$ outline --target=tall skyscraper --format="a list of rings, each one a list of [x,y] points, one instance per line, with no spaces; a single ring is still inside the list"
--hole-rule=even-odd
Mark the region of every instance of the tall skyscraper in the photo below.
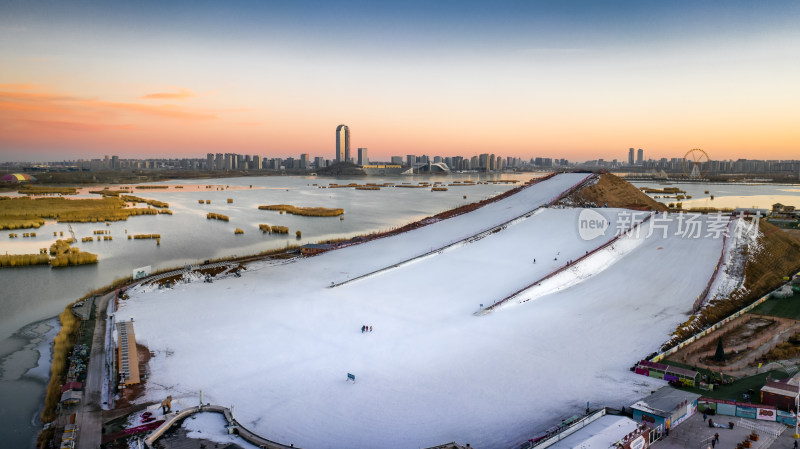
[[[642,165],[643,163],[643,149],[639,148],[637,154],[637,165]]]
[[[629,148],[628,161],[628,165],[634,165],[634,148]]]
[[[368,165],[369,161],[367,153],[368,148],[358,148],[358,165]]]
[[[349,161],[350,155],[350,138],[349,127],[341,123],[336,129],[336,162]]]

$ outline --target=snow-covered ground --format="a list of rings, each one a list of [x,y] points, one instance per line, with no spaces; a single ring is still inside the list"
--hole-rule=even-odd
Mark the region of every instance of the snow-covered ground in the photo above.
[[[135,319],[136,338],[153,350],[145,400],[159,400],[167,395],[193,397],[202,389],[209,403],[235,407],[237,420],[266,438],[303,448],[405,448],[430,446],[456,440],[479,448],[512,447],[566,417],[583,411],[587,400],[593,405],[627,406],[657,387],[660,381],[632,374],[627,368],[644,356],[656,350],[678,323],[685,320],[695,299],[705,287],[723,248],[721,238],[684,239],[674,235],[677,224],[660,224],[653,236],[619,242],[522,295],[536,300],[512,303],[486,315],[476,316],[480,304],[489,305],[608,241],[606,237],[585,241],[578,236],[578,209],[546,209],[484,238],[353,283],[329,289],[330,283],[374,271],[491,227],[537,207],[533,195],[525,203],[516,196],[457,218],[457,225],[441,222],[409,233],[335,251],[285,265],[254,264],[239,278],[176,285],[172,290],[130,291],[131,299],[121,303],[117,320]],[[579,180],[576,175],[563,175],[526,190],[547,201]],[[612,223],[627,212],[616,209],[595,210]],[[373,332],[361,333],[362,325],[373,326]],[[653,219],[640,230],[646,237]],[[356,382],[347,382],[347,373],[355,374]]]

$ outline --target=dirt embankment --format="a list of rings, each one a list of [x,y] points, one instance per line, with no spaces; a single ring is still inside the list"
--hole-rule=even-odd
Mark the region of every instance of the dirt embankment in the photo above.
[[[645,210],[667,211],[667,206],[654,200],[626,181],[612,174],[606,173],[600,176],[597,182],[571,195],[560,202],[561,205],[577,207],[609,207]]]

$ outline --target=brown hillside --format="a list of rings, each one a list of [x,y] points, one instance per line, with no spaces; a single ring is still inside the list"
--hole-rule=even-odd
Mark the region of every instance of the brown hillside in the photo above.
[[[645,210],[667,211],[667,206],[654,200],[626,181],[612,174],[607,173],[600,175],[597,182],[567,197],[559,204],[583,207],[602,207],[606,205],[609,207]]]

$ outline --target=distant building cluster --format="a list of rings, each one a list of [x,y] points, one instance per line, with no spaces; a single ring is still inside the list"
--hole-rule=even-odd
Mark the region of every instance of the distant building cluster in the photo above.
[[[643,173],[650,172],[680,173],[687,170],[686,160],[682,157],[651,159],[644,159],[644,149],[628,148],[627,161],[598,159],[576,164],[575,168],[618,170],[624,172],[639,172]],[[706,175],[739,174],[786,174],[800,176],[800,160],[764,160],[742,159],[718,160],[708,159],[700,162]]]
[[[682,157],[673,158],[645,159],[643,149],[628,148],[627,161],[598,159],[581,162],[571,162],[563,158],[535,157],[528,159],[499,155],[489,152],[471,156],[435,156],[410,154],[391,156],[389,161],[370,161],[367,147],[358,147],[356,155],[351,153],[351,134],[348,125],[340,124],[335,129],[335,148],[331,159],[318,155],[312,159],[308,153],[303,153],[296,157],[262,157],[258,154],[246,155],[235,153],[208,153],[205,158],[157,159],[123,159],[115,155],[99,159],[52,162],[43,164],[23,163],[2,163],[0,168],[8,171],[41,170],[111,171],[118,170],[179,170],[221,172],[242,171],[314,171],[343,162],[356,164],[365,168],[382,169],[392,168],[414,173],[437,172],[492,172],[536,170],[595,169],[614,170],[632,173],[679,173],[686,170],[686,160]],[[787,174],[800,177],[800,160],[757,160],[739,159],[735,160],[708,160],[703,162],[703,175],[738,174]]]

